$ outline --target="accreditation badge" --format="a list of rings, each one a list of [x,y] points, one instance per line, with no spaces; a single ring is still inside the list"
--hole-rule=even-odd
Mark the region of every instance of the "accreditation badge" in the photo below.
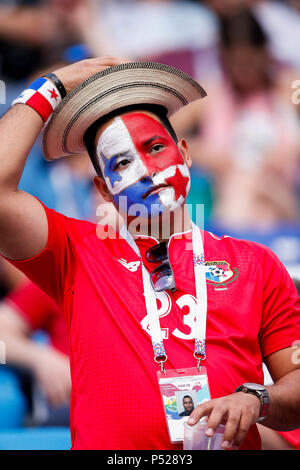
[[[196,406],[210,400],[210,395],[206,368],[202,366],[199,368],[174,369],[174,370],[167,369],[163,372],[157,372],[159,386],[162,398],[170,440],[174,443],[182,442],[184,437],[184,428],[183,424],[188,418]]]

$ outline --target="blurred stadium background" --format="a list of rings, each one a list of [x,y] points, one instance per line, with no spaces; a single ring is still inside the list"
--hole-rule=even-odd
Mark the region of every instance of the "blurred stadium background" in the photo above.
[[[294,0],[202,0],[1,0],[0,5],[0,115],[4,114],[12,101],[35,77],[57,68],[61,65],[97,55],[117,55],[139,60],[149,60],[166,63],[182,69],[199,81],[209,94],[206,99],[177,113],[172,120],[178,135],[187,137],[193,161],[192,188],[188,201],[194,217],[193,207],[197,204],[205,204],[205,229],[219,235],[225,234],[262,243],[270,247],[282,261],[297,284],[300,278],[300,53],[300,0]],[[48,405],[51,395],[40,370],[12,359],[0,365],[0,449],[70,449],[70,438],[67,419],[63,413],[56,417],[57,398],[49,413]],[[29,157],[20,187],[37,196],[48,206],[73,217],[95,219],[98,201],[93,191],[91,180],[92,170],[86,155],[49,163],[43,159],[41,143],[37,142]],[[58,354],[67,354],[67,350],[55,345],[53,338],[59,336],[50,317],[56,309],[48,305],[46,299],[40,299],[38,314],[33,294],[22,290],[27,281],[1,258],[0,263],[0,293],[1,297],[0,320],[9,306],[23,318],[20,330],[25,337],[38,344],[57,348]],[[55,366],[51,363],[49,372],[55,382]]]

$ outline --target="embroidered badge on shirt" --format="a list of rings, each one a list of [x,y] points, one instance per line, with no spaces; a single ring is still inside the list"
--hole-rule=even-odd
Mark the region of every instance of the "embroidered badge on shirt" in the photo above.
[[[238,277],[238,272],[237,268],[231,268],[229,263],[225,261],[205,261],[206,273],[206,277],[208,284],[215,285],[222,285],[224,286],[230,282],[232,282]]]

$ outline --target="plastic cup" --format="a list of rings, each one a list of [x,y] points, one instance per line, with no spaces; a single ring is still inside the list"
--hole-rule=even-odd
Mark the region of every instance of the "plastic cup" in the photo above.
[[[221,446],[223,439],[224,432],[225,426],[220,424],[215,431],[214,435],[211,437],[206,436],[205,432],[207,428],[207,422],[199,422],[192,426],[191,426],[186,422],[184,422],[184,450],[224,450]]]

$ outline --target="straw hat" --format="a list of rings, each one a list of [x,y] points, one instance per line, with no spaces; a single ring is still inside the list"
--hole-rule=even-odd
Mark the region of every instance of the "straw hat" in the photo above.
[[[45,129],[43,139],[43,147],[45,158],[50,161],[69,154],[82,152],[86,150],[83,138],[86,130],[99,118],[121,107],[137,104],[155,104],[163,106],[167,109],[167,116],[169,117],[182,107],[206,95],[204,89],[187,74],[171,66],[150,62],[130,62],[108,68],[95,74],[83,82],[69,93],[55,110]]]

